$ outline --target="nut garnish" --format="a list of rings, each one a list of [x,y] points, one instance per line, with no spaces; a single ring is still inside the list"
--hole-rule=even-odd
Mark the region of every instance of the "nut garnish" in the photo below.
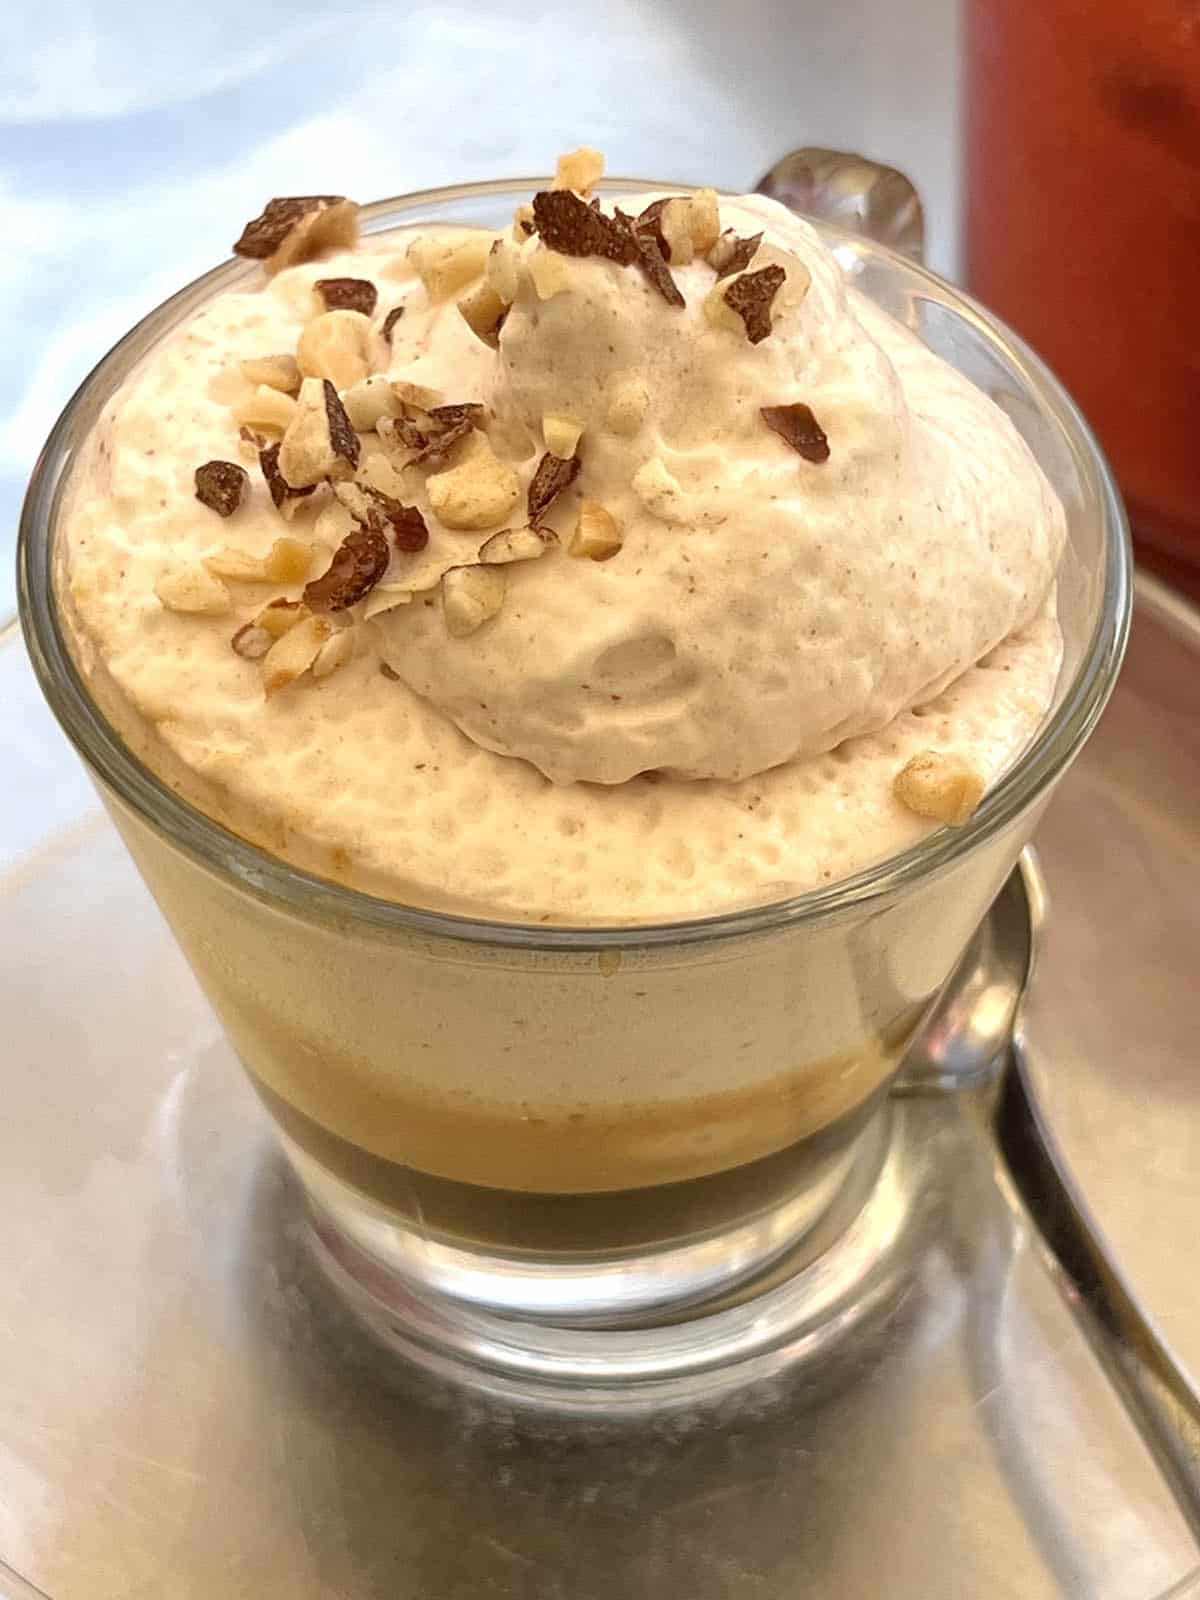
[[[259,464],[275,507],[287,520],[294,513],[297,501],[313,494],[315,485],[298,487],[291,484],[284,478],[279,466],[281,444],[275,443],[259,450]]]
[[[480,531],[494,527],[508,516],[520,497],[520,483],[512,468],[499,460],[486,444],[479,452],[457,465],[426,480],[426,488],[432,510],[445,527],[465,531]]]
[[[571,190],[539,191],[533,198],[534,227],[549,250],[568,256],[598,256],[627,265],[635,263],[639,258],[638,243],[628,219],[619,216],[612,218],[593,208]]]
[[[266,557],[256,557],[232,547],[226,547],[204,560],[204,565],[214,576],[230,581],[254,583],[262,582],[283,583],[299,582],[307,577],[313,554],[313,546],[308,542],[289,537],[284,537],[274,541]]]
[[[314,317],[305,326],[298,341],[296,355],[300,370],[306,377],[328,379],[339,389],[349,388],[366,378],[370,369],[366,354],[370,324],[365,316],[354,310],[332,310]]]
[[[195,497],[205,506],[225,518],[231,516],[242,504],[249,486],[249,478],[244,468],[235,463],[219,459],[208,461],[194,470]]]
[[[294,419],[296,401],[289,395],[276,388],[261,383],[248,398],[237,403],[233,408],[233,419],[241,426],[255,431],[282,435]]]
[[[280,638],[301,622],[312,616],[310,608],[301,601],[275,598],[254,617],[254,625],[268,633],[273,640]]]
[[[506,587],[505,571],[502,566],[486,566],[477,564],[450,568],[444,574],[442,580],[443,613],[447,631],[452,637],[461,638],[472,634],[485,622],[498,613],[503,603]]]
[[[368,280],[350,277],[335,277],[315,280],[314,287],[323,300],[327,311],[346,310],[357,312],[369,317],[374,313],[378,298],[377,286]]]
[[[287,353],[243,360],[240,364],[241,374],[252,384],[276,390],[288,395],[295,395],[300,387],[302,375],[295,356]]]
[[[461,417],[441,425],[435,421],[433,431],[425,436],[425,442],[419,446],[408,465],[442,465],[448,460],[457,446],[472,435],[473,427],[469,418]]]
[[[336,632],[321,645],[311,667],[312,677],[317,680],[326,677],[352,659],[355,647],[354,630],[347,627]]]
[[[685,304],[685,299],[672,277],[663,255],[655,239],[647,234],[639,234],[636,239],[638,250],[638,263],[646,279],[670,306],[681,309]]]
[[[541,516],[561,493],[573,482],[581,467],[580,458],[575,454],[567,460],[548,450],[540,460],[527,492],[527,512],[530,522],[536,524]]]
[[[399,414],[401,407],[393,392],[392,385],[383,373],[375,373],[345,390],[341,396],[343,405],[354,428],[359,432],[369,432],[375,430],[381,418]]]
[[[491,536],[480,548],[478,555],[480,563],[487,565],[503,565],[539,558],[559,542],[552,530],[531,526],[503,530]]]
[[[697,255],[706,255],[716,244],[720,234],[719,209],[719,198],[716,191],[710,188],[702,188],[689,197],[689,219],[693,249]]]
[[[334,485],[334,493],[358,523],[364,526],[392,532],[397,549],[406,553],[417,553],[428,545],[428,532],[423,516],[417,507],[408,505],[369,484],[350,481]]]
[[[570,555],[604,562],[619,552],[623,543],[623,535],[617,522],[601,503],[586,498],[581,501],[577,526],[569,547]]]
[[[293,626],[274,643],[260,663],[265,693],[269,698],[298,679],[312,666],[325,642],[332,636],[333,627],[328,618],[310,615]]]
[[[208,572],[204,566],[198,565],[178,568],[161,576],[154,585],[154,592],[165,609],[175,612],[189,614],[222,615],[231,610],[231,597],[225,584]]]
[[[561,413],[545,413],[542,420],[543,436],[547,449],[554,455],[566,460],[571,459],[576,453],[583,430],[583,424],[572,417]]]
[[[719,279],[744,271],[749,265],[762,242],[763,233],[740,237],[732,230],[726,230],[717,240],[707,254],[707,260],[716,271]]]
[[[334,386],[328,379],[306,378],[301,388],[296,415],[285,434],[280,447],[278,465],[286,483],[300,488],[311,487],[330,476],[344,476],[358,465],[361,446]],[[346,312],[329,315],[352,315]]]
[[[404,315],[406,308],[402,305],[397,305],[389,311],[383,322],[381,331],[384,338],[390,341],[393,332],[396,325]]]
[[[692,236],[691,211],[691,199],[683,197],[668,200],[661,213],[659,220],[661,232],[667,248],[661,252],[672,265],[687,265],[693,260],[695,252]]]
[[[343,540],[325,574],[305,584],[304,600],[314,611],[335,611],[344,610],[366,596],[387,570],[390,558],[387,540],[380,527],[369,524],[358,526]]]
[[[535,230],[533,206],[527,203],[522,203],[515,208],[512,235],[513,240],[519,243],[531,236]]]
[[[266,655],[274,642],[272,635],[265,629],[253,623],[246,623],[232,635],[231,645],[235,653],[247,660],[260,660]]]
[[[611,380],[608,392],[607,425],[610,430],[619,435],[629,437],[637,433],[643,423],[649,400],[648,388],[641,378],[633,373],[619,376]]]
[[[358,237],[358,206],[342,196],[322,195],[301,197],[281,197],[270,200],[261,214],[246,225],[233,250],[236,255],[263,261],[269,274],[311,257],[329,246],[354,247]]]
[[[967,821],[978,805],[985,787],[982,775],[960,756],[929,750],[915,755],[897,775],[893,783],[894,796],[916,815],[958,827]]]
[[[527,268],[538,299],[547,300],[570,288],[570,270],[563,254],[540,245],[528,257]]]
[[[681,524],[688,520],[685,508],[686,498],[682,487],[658,457],[651,457],[634,474],[631,485],[635,493],[651,513],[664,521]]]
[[[491,242],[490,238],[471,237],[459,243],[452,243],[442,240],[420,238],[414,239],[407,251],[407,259],[419,276],[431,301],[444,301],[483,273]]]
[[[511,305],[515,299],[518,291],[518,277],[517,254],[511,242],[498,237],[492,244],[486,263],[485,274],[487,282],[504,304]]]
[[[395,396],[402,405],[409,406],[425,411],[431,411],[443,404],[444,396],[441,392],[428,387],[403,380],[392,380],[392,388]]]
[[[492,348],[498,348],[500,331],[507,313],[509,304],[505,302],[489,281],[478,285],[471,294],[458,302],[458,310],[477,337]]]
[[[791,404],[760,407],[760,414],[768,427],[782,438],[807,461],[818,464],[828,460],[830,451],[827,437],[807,404],[797,402]]]
[[[398,585],[389,585],[380,583],[365,600],[362,614],[365,621],[389,611],[412,603],[414,591]]]
[[[748,341],[755,345],[770,335],[771,329],[770,310],[775,297],[785,281],[786,273],[780,265],[772,264],[755,271],[742,273],[723,291],[724,301],[742,321]]]
[[[605,163],[603,154],[592,147],[583,146],[559,156],[556,163],[556,171],[552,187],[556,190],[572,190],[587,196],[603,174]]]

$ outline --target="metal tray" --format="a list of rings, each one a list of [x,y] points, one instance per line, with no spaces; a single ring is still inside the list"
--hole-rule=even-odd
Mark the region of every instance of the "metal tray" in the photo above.
[[[703,1410],[622,1421],[528,1413],[417,1376],[378,1348],[341,1307],[310,1260],[300,1202],[205,1002],[36,691],[15,630],[0,636],[0,1004],[4,1033],[0,1200],[0,1595],[71,1600],[586,1600],[842,1597],[1132,1600],[1193,1592],[1200,1552],[1025,1225],[1004,1197],[981,1095],[896,1101],[896,1136],[925,1161],[926,1183],[886,1315],[862,1324],[830,1363],[799,1366]],[[1056,799],[1039,836],[1052,914],[1025,1026],[1028,1069],[1037,1104],[1145,1310],[1194,1372],[1200,1369],[1200,1277],[1192,1266],[1200,1207],[1200,984],[1200,625],[1195,614],[1143,579],[1127,668],[1101,729]]]

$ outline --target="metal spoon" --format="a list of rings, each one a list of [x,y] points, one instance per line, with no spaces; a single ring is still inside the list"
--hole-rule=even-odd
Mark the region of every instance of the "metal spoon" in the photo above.
[[[917,1037],[897,1087],[904,1093],[943,1093],[978,1084],[995,1072],[998,1083],[991,1110],[991,1129],[1001,1160],[998,1176],[1009,1207],[1039,1240],[1047,1268],[1143,1437],[1193,1534],[1200,1540],[1200,1395],[1137,1303],[1076,1187],[1031,1093],[1026,1048],[1020,1033],[1020,1006],[1031,976],[1046,905],[1043,881],[1032,852],[1026,850]]]

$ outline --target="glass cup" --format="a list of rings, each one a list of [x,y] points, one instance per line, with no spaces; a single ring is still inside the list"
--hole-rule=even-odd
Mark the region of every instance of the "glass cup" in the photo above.
[[[1067,506],[1070,538],[1059,587],[1066,656],[1052,709],[1035,740],[968,821],[830,886],[774,903],[681,923],[598,927],[523,925],[475,919],[384,901],[297,870],[193,808],[113,732],[99,688],[84,675],[56,597],[60,500],[96,415],[137,361],[213,294],[249,280],[256,269],[230,262],[181,292],[131,332],[84,383],[51,434],[28,493],[19,553],[22,621],[43,692],[76,748],[271,1115],[308,1196],[323,1249],[355,1292],[409,1325],[444,1331],[457,1319],[515,1355],[538,1329],[637,1332],[704,1323],[715,1306],[752,1298],[782,1258],[869,1185],[881,1156],[881,1108],[910,1038],[1022,850],[1056,783],[1094,725],[1116,676],[1129,618],[1129,554],[1120,503],[1085,423],[1049,371],[999,323],[923,267],[871,241],[827,228],[828,240],[857,284],[998,400],[1028,441]],[[536,182],[478,183],[389,200],[364,209],[366,232],[430,222],[502,227]],[[610,193],[655,187],[613,180]]]

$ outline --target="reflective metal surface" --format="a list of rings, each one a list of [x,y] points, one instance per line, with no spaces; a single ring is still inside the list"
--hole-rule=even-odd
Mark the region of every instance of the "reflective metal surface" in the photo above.
[[[275,1600],[596,1600],[663,1593],[704,1600],[794,1596],[1142,1600],[1187,1583],[1200,1557],[1159,1472],[997,1180],[986,1085],[973,1096],[907,1098],[893,1107],[908,1174],[907,1244],[880,1304],[822,1359],[790,1366],[710,1405],[630,1419],[535,1414],[411,1374],[337,1303],[310,1257],[298,1202],[254,1103],[183,962],[50,722],[12,638],[1,650],[0,997],[6,1028],[5,1116],[0,1127],[0,1559],[51,1600]],[[1168,821],[1200,796],[1200,646],[1151,597],[1136,624],[1127,675],[1102,730],[1056,799],[1040,838],[1053,906],[1025,1029],[1032,1076],[1048,1118],[1144,1307],[1195,1361],[1200,1315],[1197,1275],[1168,1268],[1191,1258],[1200,1187],[1193,1163],[1196,1084],[1185,1052],[1200,1016],[1194,981],[1195,836]],[[1125,875],[1123,915],[1096,922],[1111,905],[1098,865]],[[26,1599],[29,1589],[0,1575],[0,1593]]]

